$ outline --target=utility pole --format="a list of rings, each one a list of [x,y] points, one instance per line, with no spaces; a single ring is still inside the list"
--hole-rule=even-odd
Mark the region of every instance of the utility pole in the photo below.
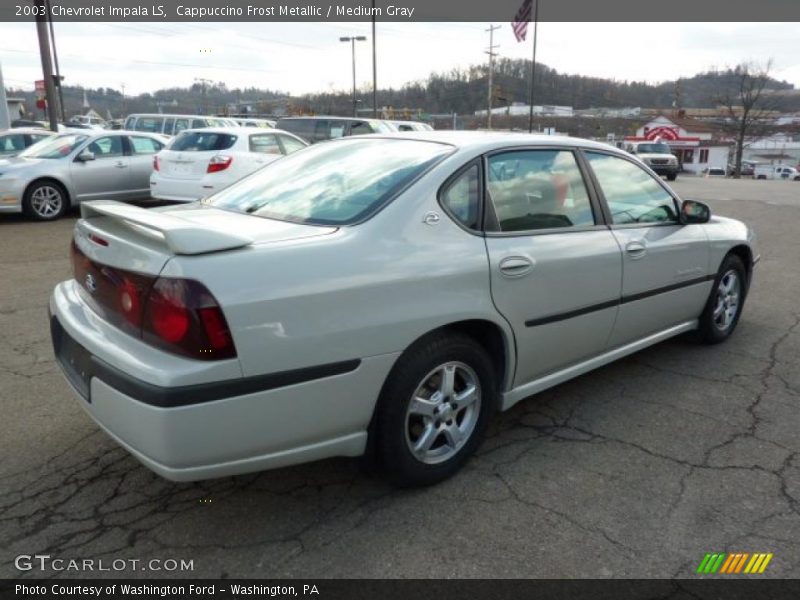
[[[62,87],[62,82],[63,78],[60,74],[57,52],[53,25],[52,14],[50,4],[50,0],[45,0],[47,11],[49,15],[49,28],[52,47],[52,52],[55,69],[55,84],[58,90],[59,103],[62,121],[64,123],[66,123],[66,118]]]
[[[48,16],[44,0],[35,0],[34,5],[37,11],[36,20],[37,34],[39,43],[40,55],[43,72],[43,78],[45,82],[46,100],[51,131],[58,132],[58,120],[56,108],[55,90],[53,74],[52,61],[49,39],[47,22]]]
[[[126,116],[127,114],[127,108],[125,92],[126,84],[121,82],[120,87],[121,85],[122,97],[122,114]]]
[[[533,130],[534,110],[534,93],[535,83],[536,61],[537,40],[538,26],[538,14],[539,0],[534,0],[535,4],[534,13],[534,22],[533,47],[530,74],[529,110],[529,117],[528,128],[530,134]]]
[[[208,107],[206,89],[206,84],[210,84],[214,82],[210,79],[200,78],[194,78],[195,82],[201,83],[202,87],[203,109],[203,115],[208,114]]]
[[[491,130],[492,124],[492,111],[493,89],[493,77],[495,50],[498,46],[494,45],[493,40],[493,34],[495,30],[500,29],[500,26],[491,26],[486,30],[490,36],[490,41],[488,50],[486,52],[489,56],[488,87],[488,105],[487,128]]]
[[[373,118],[378,118],[377,105],[377,74],[376,51],[376,28],[375,5],[375,0],[372,0],[372,43],[373,89]]]

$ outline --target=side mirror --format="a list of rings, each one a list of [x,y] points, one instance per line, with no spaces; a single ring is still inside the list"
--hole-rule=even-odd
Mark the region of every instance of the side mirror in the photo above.
[[[707,223],[710,219],[711,212],[709,206],[701,202],[692,200],[684,200],[681,206],[680,221],[684,224],[690,224]]]
[[[88,150],[84,150],[76,157],[78,161],[82,162],[91,161],[95,160],[95,154]]]

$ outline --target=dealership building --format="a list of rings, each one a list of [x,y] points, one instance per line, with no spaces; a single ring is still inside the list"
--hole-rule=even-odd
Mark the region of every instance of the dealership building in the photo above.
[[[684,171],[699,173],[707,168],[714,167],[727,168],[732,144],[715,138],[715,129],[707,123],[694,119],[680,117],[668,116],[661,114],[651,120],[638,129],[635,136],[629,136],[625,137],[625,142],[660,141],[669,145],[672,152],[678,159]]]

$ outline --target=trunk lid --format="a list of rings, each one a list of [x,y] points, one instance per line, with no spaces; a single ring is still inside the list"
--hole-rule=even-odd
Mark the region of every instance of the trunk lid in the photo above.
[[[243,248],[252,244],[264,244],[330,234],[336,231],[335,227],[309,225],[277,221],[214,208],[197,203],[146,209],[114,201],[94,201],[81,203],[82,217],[76,224],[74,240],[77,246],[88,258],[102,264],[150,275],[157,275],[169,259],[176,255],[195,255]]]
[[[206,174],[209,162],[212,157],[223,152],[219,151],[179,151],[163,150],[158,154],[159,168],[161,176],[173,179],[190,180],[198,180],[203,178]]]

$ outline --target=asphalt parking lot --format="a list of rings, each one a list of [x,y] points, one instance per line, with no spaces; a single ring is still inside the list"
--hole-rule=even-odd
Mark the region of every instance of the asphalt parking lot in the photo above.
[[[353,460],[339,459],[253,475],[191,484],[172,484],[149,472],[96,428],[72,396],[52,356],[45,310],[52,285],[71,275],[66,251],[75,216],[55,223],[33,223],[14,216],[0,219],[0,578],[69,576],[316,577],[691,577],[707,551],[774,552],[766,577],[800,577],[800,240],[800,182],[680,178],[674,186],[685,197],[707,201],[715,212],[748,221],[758,232],[762,257],[738,330],[728,342],[714,347],[698,346],[682,338],[666,342],[526,400],[496,418],[485,444],[459,475],[433,488],[399,491],[362,474]],[[20,554],[46,554],[63,559],[192,559],[191,573],[155,571],[85,572],[17,571],[13,559]]]

